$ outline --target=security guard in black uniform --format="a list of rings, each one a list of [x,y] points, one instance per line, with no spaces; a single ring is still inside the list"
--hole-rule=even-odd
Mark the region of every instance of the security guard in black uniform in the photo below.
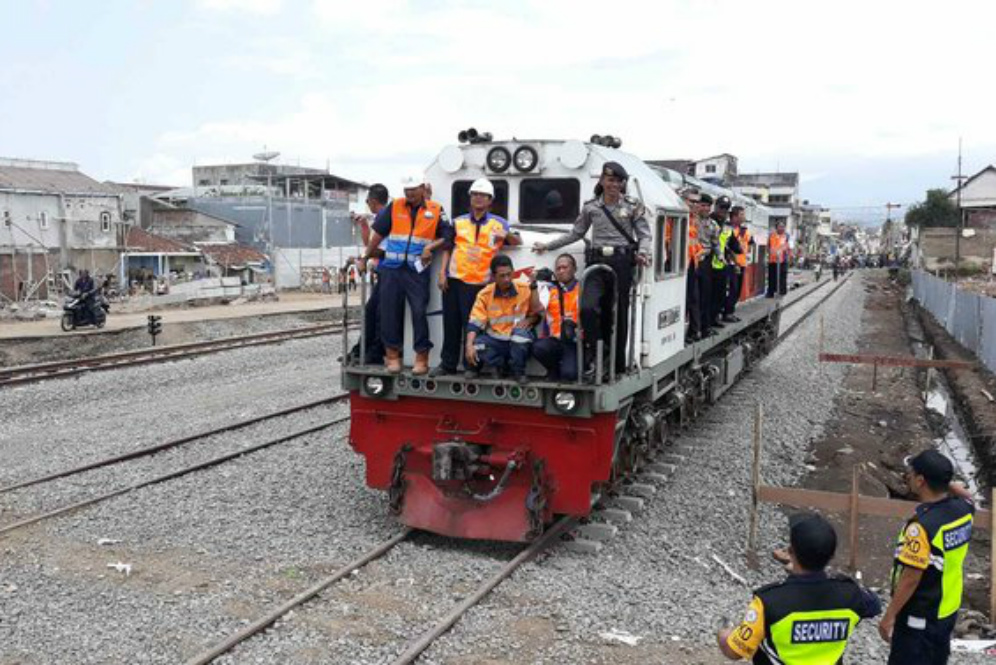
[[[749,659],[756,665],[836,665],[840,663],[849,637],[861,619],[874,617],[882,610],[878,597],[851,579],[843,576],[829,576],[824,570],[836,551],[836,535],[832,525],[819,515],[799,515],[791,519],[789,558],[790,575],[786,580],[757,590],[741,624],[735,628],[723,628],[717,636],[720,649],[730,660]]]
[[[603,165],[600,179],[594,190],[596,198],[585,202],[572,230],[546,243],[536,243],[533,251],[542,252],[559,248],[582,239],[592,229],[591,246],[586,259],[587,265],[602,264],[609,266],[615,272],[617,318],[615,327],[616,341],[616,373],[623,373],[626,368],[630,311],[630,298],[633,281],[634,266],[649,266],[651,254],[651,231],[644,205],[636,199],[625,195],[628,174],[622,165],[610,161]],[[593,275],[582,288],[581,319],[584,335],[585,364],[590,374],[596,355],[596,341],[600,338],[607,345],[611,339],[612,323],[612,280],[603,271]],[[607,348],[603,351],[608,359],[609,352]]]
[[[951,636],[961,603],[963,587],[963,566],[972,534],[974,509],[970,493],[959,483],[952,483],[953,466],[950,460],[936,450],[929,449],[907,460],[906,479],[911,491],[921,502],[901,532],[897,545],[892,577],[892,600],[878,628],[883,639],[891,642],[889,665],[944,665],[948,660]]]

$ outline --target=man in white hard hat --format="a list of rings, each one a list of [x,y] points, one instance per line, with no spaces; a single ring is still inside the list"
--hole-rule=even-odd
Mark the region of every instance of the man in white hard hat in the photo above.
[[[440,365],[432,371],[434,376],[456,373],[462,354],[463,343],[469,318],[478,294],[491,280],[490,263],[503,245],[520,245],[522,239],[509,229],[509,223],[503,218],[490,212],[495,192],[493,184],[487,178],[479,178],[469,188],[470,212],[454,219],[454,244],[452,252],[444,249],[437,282],[443,294],[444,339]]]
[[[425,195],[425,179],[420,175],[412,175],[401,180],[405,197],[396,199],[379,213],[372,226],[372,231],[362,265],[374,255],[382,239],[386,239],[383,256],[378,267],[381,307],[381,334],[385,349],[386,366],[390,373],[400,373],[402,369],[402,348],[404,321],[404,307],[406,300],[411,311],[414,340],[415,360],[412,373],[419,375],[428,373],[428,358],[432,345],[429,333],[427,310],[429,298],[429,267],[435,250],[452,242],[453,230],[441,205],[437,202],[428,200]]]

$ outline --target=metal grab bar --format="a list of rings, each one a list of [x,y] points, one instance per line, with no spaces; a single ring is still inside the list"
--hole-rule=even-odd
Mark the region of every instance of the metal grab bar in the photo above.
[[[617,275],[611,267],[605,264],[597,263],[586,267],[579,281],[579,304],[583,309],[584,299],[584,287],[590,277],[598,272],[606,272],[611,276],[612,286],[612,311],[610,345],[610,364],[609,383],[615,383],[616,342],[617,328],[616,330],[618,300],[617,296],[618,286]],[[582,336],[577,336],[577,353],[578,371],[577,378],[578,384],[583,384],[583,347]],[[582,334],[593,332],[595,331],[585,331],[581,325]],[[596,384],[600,385],[601,381],[597,380]]]
[[[360,311],[361,324],[359,342],[359,351],[358,364],[362,366],[366,364],[365,358],[367,341],[366,338],[366,317],[367,295],[367,279],[373,279],[372,271],[367,267],[360,275],[360,294],[361,298]]]

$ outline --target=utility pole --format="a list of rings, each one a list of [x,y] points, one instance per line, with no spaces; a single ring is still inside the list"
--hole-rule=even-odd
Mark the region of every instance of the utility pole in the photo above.
[[[266,223],[267,231],[267,245],[268,253],[270,257],[274,290],[277,290],[277,279],[276,250],[274,243],[273,221],[272,208],[272,167],[270,162],[280,156],[279,152],[266,150],[266,146],[264,146],[264,151],[253,155],[253,158],[263,163],[267,173],[267,219]]]
[[[958,221],[955,228],[955,262],[954,281],[957,282],[959,278],[960,262],[961,258],[960,241],[962,233],[964,218],[961,203],[962,185],[966,178],[962,172],[962,140],[959,136],[958,163],[958,173],[951,178],[956,181],[956,205],[958,213]]]

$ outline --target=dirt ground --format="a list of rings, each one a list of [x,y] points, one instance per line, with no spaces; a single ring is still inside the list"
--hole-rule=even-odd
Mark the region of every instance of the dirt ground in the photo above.
[[[803,483],[805,488],[841,492],[850,492],[854,465],[861,465],[860,492],[867,495],[908,499],[902,476],[902,458],[931,446],[936,435],[923,398],[924,371],[910,368],[878,368],[876,391],[872,392],[873,370],[872,365],[850,365],[845,381],[845,390],[837,399],[835,407],[838,416],[813,447],[813,452],[806,462],[816,468]],[[906,287],[893,283],[883,273],[869,273],[866,289],[868,293],[858,353],[899,356],[913,356],[910,330],[919,331],[917,311],[905,303]],[[864,582],[874,587],[887,589],[895,541],[902,525],[899,520],[862,516],[859,530],[858,563]],[[966,565],[966,608],[988,612],[990,534],[977,529]],[[849,557],[846,515],[830,516],[842,537],[835,565],[845,570]],[[979,381],[978,372],[959,372],[976,378],[960,377],[963,382]],[[825,339],[825,352],[834,352],[833,339]],[[996,417],[994,408],[987,415]]]

